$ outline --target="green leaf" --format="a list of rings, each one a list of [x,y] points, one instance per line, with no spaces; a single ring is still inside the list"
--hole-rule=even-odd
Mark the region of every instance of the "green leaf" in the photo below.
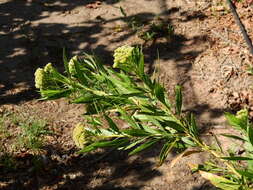
[[[117,138],[119,139],[115,139],[111,141],[107,140],[109,141],[103,141],[95,142],[85,147],[81,150],[80,149],[79,153],[84,153],[92,151],[98,148],[113,147],[117,148],[118,147],[122,146],[128,143],[129,141],[128,139],[124,138]]]
[[[89,94],[87,93],[83,95],[82,96],[77,98],[72,101],[72,103],[81,104],[90,103],[94,103],[92,102],[96,101],[100,99],[104,99],[103,98],[102,96],[98,96],[94,94]]]
[[[240,187],[240,185],[232,181],[225,178],[208,172],[202,171],[200,171],[201,176],[206,179],[210,181],[213,185],[221,189],[226,190],[238,190]]]
[[[246,141],[243,146],[244,146],[244,149],[248,152],[253,152],[253,146],[250,142]]]
[[[164,136],[168,137],[172,137],[174,135],[169,133],[168,132],[159,126],[161,129],[159,129],[149,126],[143,125],[143,129],[147,132],[155,136],[156,136],[160,135],[166,137]]]
[[[82,60],[85,66],[90,70],[95,71],[99,69],[101,70],[99,71],[103,71],[105,70],[103,66],[97,58],[96,56],[87,54],[88,53],[84,53],[85,58]]]
[[[119,107],[117,107],[117,108],[120,113],[122,118],[129,124],[130,124],[131,127],[137,129],[141,129],[141,128],[137,122],[130,116],[127,114],[127,112]]]
[[[139,144],[146,140],[148,137],[144,137],[144,138],[139,139],[136,141],[125,147],[124,150],[127,150],[132,148],[138,144]]]
[[[63,59],[65,71],[67,72],[68,77],[70,77],[69,67],[68,64],[68,60],[66,56],[66,51],[64,47],[63,49]]]
[[[190,131],[192,135],[196,138],[200,137],[199,136],[198,130],[195,118],[193,114],[190,115],[190,121],[191,119],[190,124]]]
[[[166,115],[162,113],[153,113],[143,112],[139,112],[139,113],[134,115],[134,119],[135,118],[143,122],[151,122],[156,125],[159,126],[164,126],[162,127],[166,129],[169,128],[176,130],[178,132],[183,132],[184,130],[184,129],[178,121],[174,118],[170,116]]]
[[[165,103],[165,96],[164,92],[165,90],[159,83],[155,82],[154,85],[154,93],[157,99],[163,103]]]
[[[84,76],[83,74],[85,74],[81,71],[79,62],[74,59],[73,60],[74,64],[77,75],[78,81],[79,79],[81,83],[87,85],[88,85],[87,82],[87,81]]]
[[[247,136],[248,134],[249,141],[251,144],[252,146],[253,144],[253,131],[252,126],[248,125],[247,130]]]
[[[193,142],[195,141],[192,141],[190,137],[182,137],[181,140],[188,145],[190,145],[190,147],[194,147],[197,145]]]
[[[181,114],[182,104],[182,93],[181,86],[177,85],[175,88],[175,92],[176,98],[175,96],[176,104],[176,112],[179,116]]]
[[[246,140],[238,136],[229,134],[219,134],[226,137],[231,138],[237,140],[244,141]]]
[[[148,136],[151,134],[146,131],[142,129],[124,129],[126,130],[122,130],[122,132],[128,135],[136,137]]]
[[[253,179],[253,172],[248,170],[236,170],[237,172],[243,176],[248,177],[248,178]]]
[[[131,81],[131,83],[128,83],[123,80],[123,82],[120,78],[119,75],[109,75],[105,73],[103,73],[103,76],[113,85],[115,89],[114,90],[118,92],[120,94],[127,94],[136,93],[140,93],[142,92],[143,94],[143,90],[139,90],[141,89],[137,87],[136,84]]]
[[[96,147],[92,145],[94,144],[92,144],[90,145],[89,145],[83,148],[82,150],[78,151],[78,153],[85,153],[90,152],[97,149],[96,148]]]
[[[159,158],[159,165],[162,165],[170,152],[174,146],[177,141],[178,140],[176,140],[172,142],[170,141],[165,143],[160,153]]]
[[[184,128],[176,121],[166,121],[163,123],[167,126],[165,127],[166,129],[170,128],[176,130],[178,132],[184,132]]]
[[[128,154],[131,155],[132,155],[140,152],[148,148],[149,148],[159,141],[161,139],[152,139],[148,141],[149,142],[144,143],[136,148],[132,151]]]
[[[69,89],[62,89],[58,90],[41,90],[40,92],[42,96],[42,100],[49,100],[58,99],[64,97],[66,97],[71,94],[72,91]]]
[[[122,15],[125,17],[127,17],[127,15],[122,7],[120,5],[120,10]]]
[[[247,120],[246,120],[243,118],[238,118],[234,115],[230,113],[226,112],[225,115],[226,118],[228,122],[231,126],[235,127],[235,129],[240,130],[248,131],[247,130]]]
[[[213,134],[215,140],[217,145],[218,145],[219,150],[222,152],[223,152],[223,149],[221,144],[219,140],[216,135],[217,134]]]
[[[229,157],[220,157],[221,159],[228,160],[236,161],[243,160],[253,160],[253,158],[245,157],[241,157],[237,156],[239,157],[233,156]]]
[[[120,132],[119,129],[112,119],[106,115],[104,115],[104,116],[107,121],[109,125],[109,126],[113,131]]]
[[[135,52],[137,52],[134,54],[138,54],[136,56],[138,60],[137,59],[138,63],[138,73],[141,78],[143,78],[144,74],[145,76],[144,69],[144,56],[142,52],[142,51],[137,48],[135,48]]]

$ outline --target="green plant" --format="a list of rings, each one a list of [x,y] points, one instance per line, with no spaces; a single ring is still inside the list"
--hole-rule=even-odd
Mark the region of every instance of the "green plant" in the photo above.
[[[2,113],[0,116],[0,137],[1,141],[2,139],[10,137],[11,135],[7,128],[6,121],[9,116],[9,114],[7,113]]]
[[[134,31],[137,31],[141,29],[142,26],[143,28],[143,23],[140,18],[136,17],[137,16],[129,17],[128,17],[125,11],[122,7],[119,7],[121,13],[123,17],[125,22],[128,26],[130,28]]]
[[[151,147],[159,142],[162,146],[159,158],[159,164],[163,163],[169,153],[173,150],[183,151],[178,158],[198,152],[205,152],[209,153],[213,161],[193,168],[195,171],[199,171],[203,177],[209,180],[217,187],[226,190],[231,190],[242,189],[240,190],[252,189],[253,179],[253,131],[252,124],[249,122],[247,110],[239,111],[236,116],[226,112],[227,122],[242,133],[241,137],[233,134],[221,134],[229,138],[235,139],[243,143],[243,155],[231,150],[224,150],[220,144],[217,137],[214,135],[216,141],[219,146],[215,147],[204,142],[198,129],[194,115],[190,114],[182,113],[182,105],[183,99],[180,85],[175,87],[175,99],[172,103],[168,98],[164,87],[160,84],[158,79],[151,79],[144,71],[144,58],[141,49],[128,46],[123,46],[115,50],[113,68],[103,66],[103,65],[97,57],[85,54],[82,59],[74,56],[69,62],[64,54],[63,56],[66,73],[61,75],[50,63],[44,68],[39,68],[35,74],[35,81],[43,100],[50,100],[65,97],[69,99],[71,103],[82,104],[86,104],[86,111],[84,115],[87,121],[86,124],[78,124],[73,132],[73,138],[78,147],[81,148],[80,153],[85,153],[96,150],[98,148],[114,147],[120,150],[129,151],[129,155],[133,155]],[[116,120],[122,119],[127,125],[127,127],[118,126]],[[104,126],[106,122],[108,127]]]
[[[156,39],[160,37],[162,37],[171,38],[171,37],[174,33],[174,27],[171,25],[162,20],[160,17],[155,17],[154,20],[153,20],[149,22],[145,21],[145,22],[140,19],[141,18],[135,17],[128,17],[125,11],[122,7],[120,7],[120,11],[123,17],[129,28],[130,28],[135,32],[137,32],[139,38],[144,39],[142,40],[148,41]]]
[[[17,147],[21,148],[22,147],[24,148],[33,150],[33,151],[41,149],[43,145],[43,137],[48,134],[50,134],[50,132],[47,128],[47,125],[45,121],[44,120],[34,119],[28,119],[20,123],[20,125],[21,131],[17,139]]]

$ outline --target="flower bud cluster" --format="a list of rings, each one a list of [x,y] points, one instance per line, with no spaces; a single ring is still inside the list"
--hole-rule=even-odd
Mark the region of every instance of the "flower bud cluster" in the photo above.
[[[86,128],[80,123],[78,123],[73,130],[72,135],[73,140],[75,144],[78,148],[84,148],[85,145],[95,141],[99,139],[100,138],[95,135],[93,130],[91,129]]]
[[[131,65],[133,53],[134,47],[128,46],[129,45],[125,45],[123,46],[122,46],[118,48],[114,51],[114,62],[113,67],[116,68],[120,68],[122,69],[127,68]]]
[[[53,71],[54,69],[51,63],[49,63],[42,69],[43,68],[38,68],[35,73],[35,87],[39,89],[47,89],[49,86],[51,82],[50,75]]]
[[[69,71],[71,75],[75,75],[76,74],[75,63],[75,62],[79,61],[78,60],[77,56],[75,56],[71,58],[68,65]]]

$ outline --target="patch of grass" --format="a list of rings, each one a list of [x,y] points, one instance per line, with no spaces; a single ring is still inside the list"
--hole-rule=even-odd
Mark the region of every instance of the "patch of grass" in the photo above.
[[[38,155],[43,148],[45,141],[45,136],[51,134],[52,134],[48,128],[47,122],[37,117],[29,115],[24,112],[17,112],[13,113],[11,112],[5,111],[0,114],[0,170],[7,171],[11,170],[15,170],[18,166],[17,165],[16,154],[21,151],[27,151],[31,153],[35,154],[33,159],[31,161],[33,164],[35,171],[40,170],[41,166],[41,159]]]
[[[7,124],[6,124],[8,120],[8,117],[11,115],[8,113],[4,113],[0,115],[0,140],[4,139],[2,138],[7,138],[11,136],[11,133],[8,131]]]
[[[122,7],[120,7],[120,11],[124,19],[124,20],[127,24],[127,25],[132,31],[137,32],[139,38],[144,39],[142,40],[148,41],[153,40],[158,38],[162,38],[164,37],[169,39],[174,33],[174,27],[164,20],[159,17],[155,17],[153,20],[149,21],[141,19],[140,18],[135,16],[130,18]]]
[[[50,134],[50,132],[47,127],[47,123],[43,120],[35,119],[29,119],[24,122],[20,123],[20,125],[19,127],[21,128],[20,135],[17,139],[17,146],[21,148],[24,148],[34,150],[38,150],[42,148],[43,146],[43,144],[44,136]]]
[[[0,115],[0,144],[3,150],[2,151],[10,153],[16,151],[18,151],[25,148],[26,150],[37,151],[42,148],[43,148],[44,140],[45,135],[51,134],[51,133],[48,128],[47,123],[45,120],[39,119],[34,116],[26,115],[23,113],[17,113],[5,112]]]
[[[153,40],[161,37],[165,37],[169,39],[174,35],[174,28],[173,26],[169,24],[164,22],[160,19],[160,22],[156,23],[157,22],[153,22],[146,30],[139,32],[138,37],[146,41]]]

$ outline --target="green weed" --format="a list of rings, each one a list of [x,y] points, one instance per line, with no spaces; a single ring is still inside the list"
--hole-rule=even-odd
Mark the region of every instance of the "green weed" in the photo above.
[[[10,131],[8,129],[8,121],[10,117],[11,114],[9,113],[2,113],[0,116],[0,140],[2,140],[2,139],[10,137],[11,135]]]
[[[137,36],[142,39],[146,41],[148,41],[156,39],[161,37],[170,38],[174,35],[174,30],[173,26],[168,23],[167,23],[160,18],[159,17],[153,18],[155,19],[149,22],[145,21],[143,21],[137,17],[128,17],[126,12],[125,11],[121,6],[120,9],[120,10],[123,17],[129,28],[130,28],[135,32],[137,32]]]
[[[20,123],[20,126],[19,126],[21,129],[20,133],[17,139],[17,147],[22,148],[24,148],[34,150],[38,150],[42,148],[43,146],[43,137],[46,135],[50,134],[50,132],[47,128],[47,126],[46,122],[42,120],[32,119],[28,119],[27,121]]]

